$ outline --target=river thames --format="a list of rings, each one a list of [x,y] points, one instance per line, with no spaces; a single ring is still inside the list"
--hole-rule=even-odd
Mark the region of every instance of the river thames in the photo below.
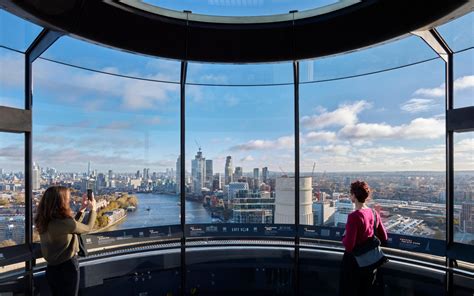
[[[107,231],[126,229],[146,227],[164,225],[173,225],[180,224],[180,216],[179,195],[157,194],[149,194],[140,193],[134,194],[138,199],[138,204],[137,209],[133,212],[129,212],[125,220],[122,222],[107,229]],[[200,202],[186,201],[186,223],[212,223],[212,219],[207,211]]]

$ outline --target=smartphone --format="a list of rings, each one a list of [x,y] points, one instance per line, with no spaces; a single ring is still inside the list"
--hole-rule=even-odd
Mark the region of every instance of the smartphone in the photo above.
[[[93,197],[93,193],[92,189],[87,189],[87,197],[89,201],[92,201]]]

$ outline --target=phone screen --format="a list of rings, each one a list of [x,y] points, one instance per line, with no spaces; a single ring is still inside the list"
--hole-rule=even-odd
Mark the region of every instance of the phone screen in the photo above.
[[[87,194],[88,200],[92,201],[93,197],[93,191],[91,189],[87,189]]]

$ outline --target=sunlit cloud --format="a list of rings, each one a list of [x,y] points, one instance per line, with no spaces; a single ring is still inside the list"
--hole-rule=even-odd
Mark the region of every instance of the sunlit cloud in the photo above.
[[[421,88],[415,91],[414,95],[420,96],[420,95],[424,96],[433,97],[441,97],[445,95],[445,85],[444,83],[439,86],[434,88]],[[467,75],[469,76],[465,76],[457,78],[454,82],[454,91],[462,91],[468,89],[474,88],[474,75]]]
[[[360,100],[362,101],[357,101],[351,104],[343,104],[339,106],[336,110],[330,112],[326,111],[322,112],[319,114],[311,116],[302,116],[301,121],[302,125],[307,128],[318,129],[331,126],[338,126],[353,125],[358,122],[358,114],[364,110],[370,108],[371,104],[364,100]]]
[[[337,141],[337,137],[335,132],[325,131],[319,131],[317,132],[314,131],[310,132],[303,136],[309,141],[316,141],[333,142]]]
[[[401,105],[401,110],[411,113],[416,113],[429,111],[434,109],[440,105],[438,103],[437,105],[433,99],[413,98],[406,102]]]
[[[249,151],[253,150],[276,149],[294,149],[294,136],[285,136],[279,138],[275,140],[251,140],[244,144],[232,146],[229,150],[234,151]]]
[[[344,126],[338,133],[339,136],[350,139],[375,139],[380,138],[403,139],[435,139],[441,137],[445,134],[445,124],[444,120],[432,118],[416,118],[408,124],[405,124],[394,126],[384,123],[360,123],[353,125]]]

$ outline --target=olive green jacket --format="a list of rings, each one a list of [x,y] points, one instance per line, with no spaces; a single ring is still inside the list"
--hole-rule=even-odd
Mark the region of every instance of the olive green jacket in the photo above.
[[[96,218],[96,211],[90,211],[88,222],[87,224],[81,223],[85,215],[85,211],[83,212],[78,212],[75,218],[55,219],[49,222],[46,232],[40,234],[41,249],[43,256],[49,265],[57,265],[66,261],[75,256],[79,250],[78,234],[84,234],[90,232],[93,228]]]

